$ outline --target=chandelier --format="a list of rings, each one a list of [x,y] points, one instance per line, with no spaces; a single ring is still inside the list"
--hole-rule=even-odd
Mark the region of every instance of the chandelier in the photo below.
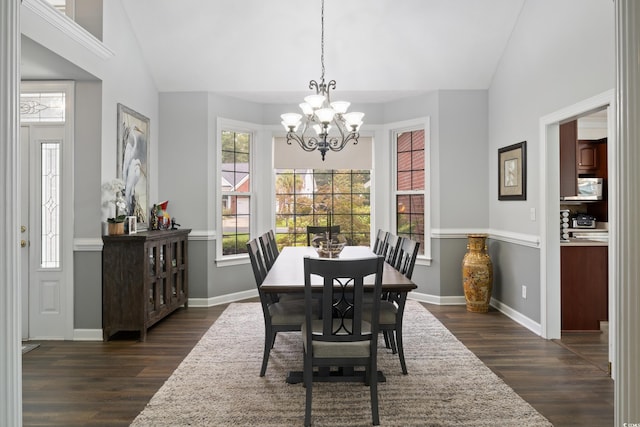
[[[354,144],[357,144],[359,136],[358,132],[363,122],[364,113],[358,112],[351,112],[347,113],[350,103],[346,101],[330,101],[330,91],[335,89],[336,81],[332,80],[325,84],[324,45],[324,0],[321,1],[321,78],[320,83],[312,79],[309,84],[309,89],[315,89],[316,93],[305,97],[303,103],[299,104],[303,114],[295,113],[281,114],[282,123],[287,133],[287,143],[292,145],[292,141],[296,141],[303,150],[310,152],[319,149],[323,161],[328,150],[341,151],[349,141],[353,140]],[[306,134],[312,130],[315,132],[315,136]],[[337,132],[330,133],[331,129],[337,129]],[[302,125],[300,133],[296,133],[300,127]]]

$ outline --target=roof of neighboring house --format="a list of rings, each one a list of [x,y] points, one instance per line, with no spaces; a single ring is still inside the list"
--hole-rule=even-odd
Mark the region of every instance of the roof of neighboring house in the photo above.
[[[221,171],[222,183],[222,188],[228,191],[233,191],[239,188],[249,177],[249,163],[223,163]]]

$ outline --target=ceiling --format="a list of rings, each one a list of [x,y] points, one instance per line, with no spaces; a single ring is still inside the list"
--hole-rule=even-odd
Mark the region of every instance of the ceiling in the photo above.
[[[122,0],[141,51],[159,91],[210,91],[262,103],[296,103],[309,93],[308,81],[321,79],[321,49],[320,0]],[[487,89],[523,6],[525,0],[325,0],[325,79],[338,81],[334,101],[339,98],[361,103],[385,102],[435,90],[454,89]]]

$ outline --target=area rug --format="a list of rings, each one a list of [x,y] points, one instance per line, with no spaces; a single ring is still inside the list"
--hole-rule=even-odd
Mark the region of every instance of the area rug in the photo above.
[[[263,319],[259,303],[232,303],[222,314],[131,424],[135,426],[288,426],[304,425],[305,390],[302,384],[286,384],[285,379],[289,370],[302,370],[302,341],[299,333],[279,333],[273,348],[265,377],[259,377],[264,337]],[[409,374],[402,375],[399,359],[380,342],[379,367],[386,375],[386,382],[379,384],[380,422],[382,426],[551,426],[550,422],[520,397],[488,368],[419,303],[409,300],[405,313],[404,333],[405,356]],[[368,387],[358,383],[315,383],[313,389],[312,422],[314,426],[371,426],[370,397]]]

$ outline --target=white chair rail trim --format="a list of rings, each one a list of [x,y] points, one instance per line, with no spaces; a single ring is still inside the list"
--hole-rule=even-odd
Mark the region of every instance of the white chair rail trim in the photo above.
[[[516,233],[502,230],[480,229],[432,229],[431,236],[432,238],[443,239],[453,239],[466,238],[468,234],[481,233],[488,234],[489,239],[501,241],[534,248],[540,248],[540,238],[539,236],[520,233]]]

